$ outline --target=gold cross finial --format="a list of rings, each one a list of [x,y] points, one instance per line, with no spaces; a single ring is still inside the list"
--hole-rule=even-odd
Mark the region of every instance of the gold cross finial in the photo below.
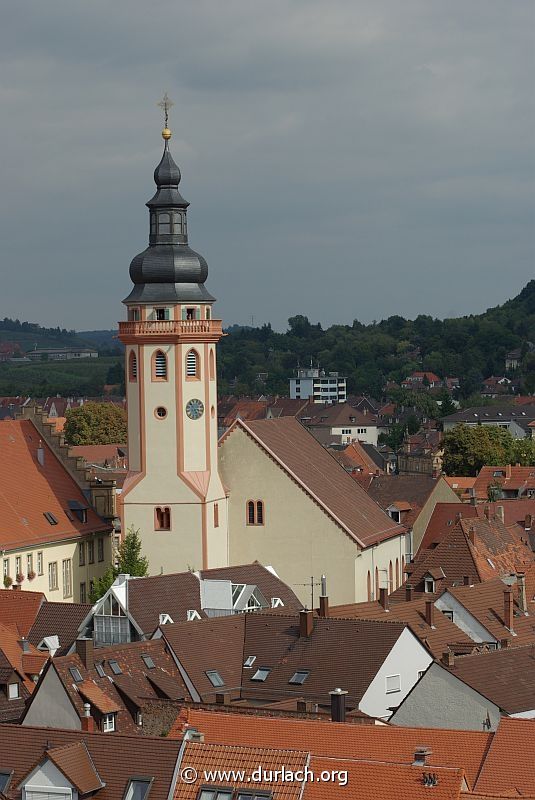
[[[169,110],[174,104],[168,96],[167,92],[165,92],[163,98],[157,105],[163,109],[164,113],[164,128],[162,132],[162,137],[166,140],[171,139],[171,131],[168,127],[168,122]]]

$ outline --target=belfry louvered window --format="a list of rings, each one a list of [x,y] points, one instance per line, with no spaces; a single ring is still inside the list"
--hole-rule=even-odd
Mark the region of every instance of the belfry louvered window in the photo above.
[[[198,355],[195,350],[189,350],[186,356],[186,376],[196,378],[194,377],[199,377],[198,362]]]
[[[155,353],[154,360],[154,377],[157,379],[167,379],[167,362],[166,355],[160,350]]]
[[[137,358],[135,352],[131,350],[129,358],[129,379],[133,382],[137,380]]]

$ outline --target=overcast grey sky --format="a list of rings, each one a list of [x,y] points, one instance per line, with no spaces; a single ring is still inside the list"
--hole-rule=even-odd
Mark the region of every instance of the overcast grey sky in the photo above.
[[[112,327],[124,315],[120,300],[130,292],[129,262],[148,243],[147,201],[153,192],[152,172],[161,155],[161,113],[156,104],[166,89],[174,101],[172,152],[182,171],[181,191],[189,202],[190,244],[207,258],[210,270],[207,286],[218,299],[217,312],[227,324],[270,321],[282,330],[289,315],[302,313],[325,324],[377,319],[393,314],[450,316],[481,311],[515,295],[534,274],[534,0],[151,0],[27,0],[4,4],[0,37],[0,107],[2,138],[0,315],[80,329]]]

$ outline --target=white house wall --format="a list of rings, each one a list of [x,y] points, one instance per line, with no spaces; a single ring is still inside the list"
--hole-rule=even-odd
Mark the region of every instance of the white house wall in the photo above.
[[[389,707],[398,706],[403,700],[418,680],[418,673],[427,669],[434,659],[409,629],[405,628],[362,698],[359,704],[359,709],[370,716],[388,719],[391,714]],[[386,691],[386,677],[400,674],[400,691],[388,693]]]

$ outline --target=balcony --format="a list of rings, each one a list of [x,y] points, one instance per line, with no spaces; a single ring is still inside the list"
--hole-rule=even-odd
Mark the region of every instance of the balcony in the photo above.
[[[128,340],[132,337],[137,339],[142,338],[154,339],[172,336],[187,340],[217,341],[222,335],[222,320],[159,320],[125,321],[119,322],[119,339]]]

